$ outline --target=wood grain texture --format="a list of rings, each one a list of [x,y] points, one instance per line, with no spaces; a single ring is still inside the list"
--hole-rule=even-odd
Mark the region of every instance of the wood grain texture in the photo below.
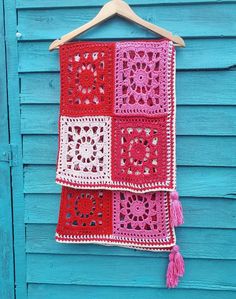
[[[100,255],[95,256],[89,255],[65,255],[43,254],[27,254],[27,280],[31,283],[48,283],[52,284],[56,283],[61,284],[112,286],[135,287],[154,287],[165,288],[165,277],[166,267],[168,262],[166,257],[151,257],[147,258],[139,257],[108,256]],[[187,259],[186,264],[186,276],[178,288],[197,289],[205,289],[212,290],[217,289],[235,291],[235,274],[236,260],[221,260]],[[147,260],[148,262],[148,275],[143,275],[147,270]],[[221,270],[224,266],[224,277]],[[92,268],[88,267],[88,264],[92,266]]]
[[[0,41],[0,285],[0,298],[5,298],[14,299],[14,263],[13,240],[12,217],[11,187],[11,181],[10,164],[7,160],[9,153],[9,127],[8,123],[9,119],[8,110],[7,87],[7,74],[6,63],[5,40],[1,38]],[[3,1],[0,0],[0,36],[4,36],[5,32],[4,27],[4,20]]]
[[[200,4],[196,5],[159,5],[158,8],[154,4],[147,7],[141,4],[133,9],[140,16],[150,22],[166,29],[183,37],[203,37],[208,36],[212,37],[225,36],[236,36],[236,14],[233,3],[221,4]],[[69,8],[59,9],[37,10],[33,9],[21,10],[18,13],[18,29],[22,34],[21,40],[32,40],[47,39],[45,40],[55,39],[81,26],[91,20],[99,11],[99,7],[82,7],[78,8]],[[153,33],[121,18],[116,17],[101,25],[97,26],[81,36],[88,38],[105,38],[112,36],[113,38],[148,37],[156,37]],[[219,26],[211,26],[217,20]],[[222,14],[227,15],[227,18],[222,18]]]
[[[219,291],[215,290],[185,289],[175,289],[171,290],[163,289],[152,287],[153,288],[145,287],[131,287],[97,286],[64,285],[54,284],[55,285],[45,284],[34,284],[30,283],[28,286],[28,290],[29,298],[33,299],[37,299],[46,298],[46,296],[51,299],[68,299],[68,297],[77,297],[79,293],[82,299],[102,299],[106,298],[108,294],[112,294],[112,299],[127,299],[125,298],[134,299],[162,299],[160,298],[175,299],[183,298],[186,296],[190,299],[235,299],[235,292],[231,291],[225,291],[223,290]]]
[[[25,238],[24,213],[23,179],[22,147],[22,137],[20,131],[20,110],[19,87],[18,64],[18,51],[15,33],[16,35],[17,19],[17,14],[14,1],[4,0],[4,4],[5,34],[4,38],[6,42],[7,74],[8,109],[9,111],[9,129],[10,142],[15,148],[15,154],[17,157],[17,162],[11,170],[11,189],[13,209],[12,214],[14,220],[12,224],[14,233],[14,260],[15,266],[14,270],[15,282],[14,291],[16,299],[23,299],[27,298],[26,269]]]
[[[101,5],[103,5],[108,1],[104,0],[90,0],[89,3],[85,0],[80,0],[79,2],[76,0],[72,0],[68,1],[64,0],[59,1],[55,0],[44,1],[40,0],[33,0],[35,1],[27,0],[16,0],[16,7],[20,9],[27,8],[53,8],[57,7],[61,8],[66,7],[101,7]],[[146,6],[153,5],[157,6],[161,4],[167,4],[165,5],[174,4],[188,4],[209,3],[213,3],[211,4],[220,3],[236,3],[236,1],[234,0],[223,0],[219,1],[215,0],[141,0],[143,1],[137,0],[130,0],[126,1],[131,5],[134,6],[141,6],[139,5]]]

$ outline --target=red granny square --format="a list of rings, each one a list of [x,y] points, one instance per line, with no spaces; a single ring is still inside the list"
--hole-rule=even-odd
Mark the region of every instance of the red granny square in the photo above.
[[[74,42],[69,44],[63,45],[60,48],[61,82],[61,114],[69,116],[88,115],[103,115],[111,112],[114,90],[114,53],[115,49],[113,43]]]
[[[60,212],[57,230],[58,235],[83,235],[81,236],[100,234],[98,235],[112,234],[112,195],[111,191],[103,190],[99,190],[95,191],[91,190],[77,190],[72,188],[64,187],[62,189]]]
[[[124,186],[130,186],[133,188],[138,190],[138,186],[142,185],[142,189],[158,187],[161,188],[166,186],[171,187],[172,165],[167,161],[170,161],[173,153],[173,145],[168,140],[168,136],[166,133],[168,130],[168,121],[167,117],[162,117],[154,119],[150,119],[142,117],[136,118],[131,117],[129,118],[113,118],[113,138],[112,159],[113,163],[112,170],[112,177],[114,181],[122,181]]]

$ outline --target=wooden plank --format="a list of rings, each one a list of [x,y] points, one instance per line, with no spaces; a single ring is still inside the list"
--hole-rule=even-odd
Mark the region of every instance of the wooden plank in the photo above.
[[[177,165],[188,166],[236,166],[236,158],[235,154],[236,142],[236,138],[234,137],[188,136],[177,136]],[[23,140],[23,162],[26,164],[56,164],[58,143],[58,139],[57,135],[24,135]]]
[[[192,197],[208,197],[231,198],[235,198],[236,190],[236,173],[235,168],[219,167],[182,167],[178,167],[177,184],[181,196]],[[55,177],[56,171],[54,166],[30,165],[24,167],[24,193],[48,193],[50,194],[55,193],[60,193],[61,187],[55,183]]]
[[[178,71],[176,78],[176,88],[177,86],[176,94],[178,105],[236,105],[235,97],[236,91],[236,71],[225,70],[217,71]],[[20,98],[22,104],[58,104],[60,96],[59,75],[58,73],[24,73],[20,75],[21,85]],[[42,96],[42,90],[44,91]]]
[[[198,5],[159,5],[157,14],[155,4],[146,7],[141,5],[135,7],[135,11],[138,15],[152,23],[167,29],[183,37],[207,37],[236,36],[236,6],[234,3],[220,4],[203,4],[199,3]],[[57,38],[81,26],[91,20],[99,12],[99,7],[75,7],[71,8],[57,9],[53,8],[45,10],[40,9],[38,10],[33,9],[19,10],[18,15],[18,31],[22,33],[21,40],[48,40]],[[151,32],[128,21],[120,18],[112,18],[109,22],[96,27],[83,34],[83,37],[90,38],[104,38],[111,36],[114,38],[149,37],[157,36]],[[212,25],[217,19],[217,27]]]
[[[181,106],[177,108],[177,135],[222,136],[236,136],[236,120],[235,115],[236,111],[236,107],[224,106]],[[57,134],[58,130],[58,105],[21,105],[21,132],[24,134]]]
[[[181,201],[184,209],[184,218],[185,222],[182,227],[212,228],[236,228],[236,219],[235,215],[236,207],[236,203],[235,199],[211,198],[201,198],[181,197]],[[58,219],[60,195],[58,194],[25,194],[25,223],[36,224],[56,224]],[[213,211],[213,206],[214,208],[214,214]]]
[[[99,255],[141,257],[157,257],[166,256],[166,253],[158,253],[146,252],[115,247],[99,246],[91,244],[65,244],[57,243],[54,238],[56,227],[53,225],[27,225],[26,238],[27,245],[25,250],[29,253],[45,253],[56,254],[79,255]],[[233,241],[236,236],[236,230],[216,229],[210,229],[188,228],[179,227],[177,230],[178,245],[180,246],[182,254],[185,258],[200,259],[236,259],[236,245]],[[224,250],[227,246],[228,250]]]
[[[14,257],[15,267],[14,271],[15,279],[15,285],[13,290],[17,299],[23,299],[27,298],[26,281],[26,267],[25,244],[24,208],[23,185],[22,145],[22,141],[20,131],[20,118],[19,83],[19,79],[17,70],[18,66],[18,58],[16,38],[15,36],[17,25],[15,5],[15,1],[4,0],[5,26],[5,34],[4,39],[6,43],[7,72],[8,88],[8,106],[10,118],[9,122],[10,130],[10,142],[15,148],[15,154],[17,158],[17,163],[11,168],[12,186],[13,218],[14,220]]]
[[[79,2],[76,0],[72,0],[68,1],[64,0],[59,1],[55,0],[46,1],[38,0],[30,1],[32,0],[16,0],[16,6],[18,9],[31,8],[52,8],[59,7],[57,8],[68,7],[99,7],[107,2],[106,0],[90,0],[89,2],[85,0],[80,0]],[[133,6],[148,5],[154,5],[167,4],[165,5],[174,4],[188,4],[211,3],[235,3],[236,1],[234,0],[223,0],[219,1],[215,0],[142,0],[140,4],[140,0],[129,0],[128,3]]]
[[[148,258],[136,257],[104,256],[74,255],[30,254],[27,254],[27,281],[30,283],[68,284],[81,285],[126,286],[143,287],[158,287],[165,288],[165,275],[167,264],[167,258],[158,258],[157,256]],[[216,260],[194,259],[186,259],[185,265],[187,274],[181,281],[179,288],[223,290],[235,290],[236,261],[230,260]],[[225,271],[222,273],[222,268]]]
[[[181,70],[202,69],[224,69],[232,67],[236,65],[236,54],[234,50],[236,47],[236,39],[232,38],[216,39],[212,38],[210,39],[186,39],[186,48],[182,49],[177,49],[177,69]],[[51,41],[37,41],[33,42],[23,42],[18,44],[19,54],[19,64],[18,66],[19,72],[45,72],[58,71],[59,69],[58,51],[50,52],[47,50]],[[96,32],[96,39],[102,38]],[[112,35],[114,39],[114,35]]]
[[[198,290],[190,289],[186,290],[177,288],[172,290],[143,287],[144,288],[134,287],[124,287],[94,286],[63,285],[37,284],[33,284],[29,283],[28,286],[28,290],[29,298],[32,299],[50,298],[51,299],[60,299],[77,298],[79,293],[81,298],[86,299],[90,299],[94,298],[98,299],[102,299],[106,298],[107,294],[112,294],[112,298],[115,299],[127,298],[132,299],[157,299],[161,298],[176,299],[185,298],[187,293],[187,298],[196,299],[213,299],[235,299],[235,292],[231,291],[203,290],[197,289]]]
[[[0,183],[0,248],[0,298],[6,298],[13,299],[15,298],[14,291],[14,264],[13,241],[12,218],[11,184],[11,177],[9,161],[7,161],[10,147],[9,144],[8,108],[7,89],[7,80],[6,75],[7,68],[6,64],[5,41],[2,37],[0,40],[0,109]],[[4,23],[3,1],[0,0],[0,36],[5,36]]]

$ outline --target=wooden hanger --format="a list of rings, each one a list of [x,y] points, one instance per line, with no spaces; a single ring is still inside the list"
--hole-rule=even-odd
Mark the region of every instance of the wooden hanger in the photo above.
[[[83,33],[97,25],[116,15],[118,15],[125,18],[152,31],[153,32],[170,40],[173,41],[176,46],[185,47],[185,43],[183,39],[179,36],[175,36],[170,32],[164,29],[146,21],[137,15],[125,1],[121,0],[111,0],[103,6],[99,12],[92,20],[78,28],[70,32],[58,39],[52,42],[49,48],[50,52],[51,51],[57,48],[61,45],[71,40],[77,36]]]

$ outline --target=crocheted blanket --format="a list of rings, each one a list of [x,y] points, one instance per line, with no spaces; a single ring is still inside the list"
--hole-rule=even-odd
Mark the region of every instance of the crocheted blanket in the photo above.
[[[152,251],[171,251],[169,268],[167,274],[167,287],[173,287],[177,285],[179,277],[183,275],[183,261],[176,243],[174,227],[183,223],[182,208],[175,190],[176,185],[175,180],[176,169],[175,152],[175,49],[171,41],[164,39],[152,41],[147,40],[112,42],[74,42],[60,46],[61,86],[61,95],[59,125],[59,143],[57,163],[56,182],[62,185],[60,212],[56,233],[56,241],[67,243],[96,243],[106,245],[114,245]]]
[[[175,97],[174,93],[175,57],[175,50],[172,43],[166,40],[158,41],[120,42],[113,43],[99,42],[76,42],[61,46],[60,51],[61,77],[61,102],[59,131],[60,139],[56,181],[65,186],[86,189],[95,189],[100,188],[114,190],[125,190],[143,193],[153,191],[167,191],[175,189]]]

